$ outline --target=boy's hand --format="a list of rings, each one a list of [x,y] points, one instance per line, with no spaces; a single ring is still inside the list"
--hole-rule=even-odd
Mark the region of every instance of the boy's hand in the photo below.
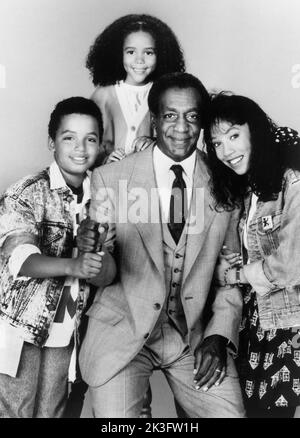
[[[123,149],[118,149],[114,151],[107,157],[106,164],[110,164],[108,163],[119,161],[123,159],[126,155]]]
[[[78,278],[85,279],[96,277],[100,272],[102,265],[102,259],[105,253],[101,252],[96,254],[94,253],[86,253],[82,254],[76,258],[70,260],[70,269],[68,275]]]
[[[105,240],[107,235],[108,228],[108,224],[101,224],[89,218],[85,218],[81,223],[77,231],[77,235],[76,239],[79,252],[87,252],[91,253],[91,252],[95,253],[101,250],[101,247]]]

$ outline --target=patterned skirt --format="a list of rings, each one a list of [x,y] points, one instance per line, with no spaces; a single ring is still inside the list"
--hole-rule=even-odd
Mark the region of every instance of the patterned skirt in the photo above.
[[[244,298],[243,318],[240,330],[240,339],[239,356],[237,359],[237,367],[239,372],[242,390],[246,409],[268,409],[278,407],[295,407],[300,405],[300,327],[285,329],[262,330],[259,323],[256,295],[250,288],[247,288]]]

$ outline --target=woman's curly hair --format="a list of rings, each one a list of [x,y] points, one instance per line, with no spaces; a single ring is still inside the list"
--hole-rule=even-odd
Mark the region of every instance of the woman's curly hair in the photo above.
[[[185,64],[182,50],[173,31],[162,21],[152,16],[143,14],[129,14],[118,19],[108,26],[96,39],[94,43],[91,47],[86,62],[86,66],[90,72],[94,86],[98,85],[102,86],[111,85],[126,78],[126,72],[123,66],[123,46],[125,38],[132,32],[143,31],[149,33],[153,38],[155,42],[157,60],[155,70],[149,77],[149,81],[154,80],[164,74],[178,71],[179,72],[185,71]]]
[[[277,126],[260,107],[257,103],[246,97],[223,92],[211,96],[211,100],[205,120],[204,138],[207,150],[208,164],[211,170],[213,191],[218,203],[222,208],[231,209],[240,203],[242,199],[250,188],[263,202],[276,198],[282,187],[283,174],[287,168],[300,170],[299,152],[300,148],[291,146],[287,142],[276,140]],[[243,125],[247,123],[250,131],[251,150],[249,170],[246,175],[238,175],[219,160],[212,142],[211,134],[212,128],[221,122],[226,122],[230,124]]]

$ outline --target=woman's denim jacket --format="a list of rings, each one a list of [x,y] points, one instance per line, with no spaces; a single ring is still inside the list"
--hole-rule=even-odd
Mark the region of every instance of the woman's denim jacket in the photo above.
[[[265,202],[258,200],[256,211],[249,224],[248,233],[248,256],[250,264],[244,266],[244,272],[246,277],[256,293],[259,311],[260,324],[263,329],[270,329],[294,327],[300,326],[300,172],[289,169],[284,174],[282,189],[276,199]],[[250,202],[250,195],[245,201],[245,210],[240,223],[240,234],[242,242],[242,233]]]
[[[41,279],[21,277],[14,280],[8,268],[8,261],[13,249],[20,244],[29,243],[38,246],[42,254],[53,257],[72,257],[73,239],[73,228],[72,217],[70,213],[70,203],[73,199],[71,190],[66,187],[51,189],[49,167],[34,176],[25,178],[10,187],[0,199],[0,319],[5,320],[19,329],[24,340],[39,346],[43,346],[48,338],[49,329],[53,321],[64,285],[65,277],[60,277]],[[84,280],[79,280],[80,288],[78,297],[75,328],[77,327],[88,296],[89,287]]]

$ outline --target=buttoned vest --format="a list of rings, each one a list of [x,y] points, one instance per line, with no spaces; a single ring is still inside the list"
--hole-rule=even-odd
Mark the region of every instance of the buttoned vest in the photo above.
[[[175,326],[182,336],[187,335],[187,326],[181,299],[181,285],[184,263],[186,243],[186,235],[184,230],[177,245],[176,244],[170,232],[166,223],[162,223],[163,252],[165,273],[166,297],[160,315],[153,331],[162,324],[166,322],[170,323]]]

